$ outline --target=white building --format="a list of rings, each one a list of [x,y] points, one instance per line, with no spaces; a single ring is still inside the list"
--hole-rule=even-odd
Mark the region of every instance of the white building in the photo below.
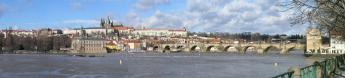
[[[136,29],[131,33],[134,35],[138,37],[150,36],[157,37],[187,37],[187,30],[185,28],[181,29],[148,29],[145,28],[141,29]]]
[[[106,32],[109,33],[114,32],[114,30],[110,28],[108,29],[103,28],[99,27],[91,27],[89,28],[84,28],[73,29],[69,29],[63,30],[63,34],[81,34],[82,30],[81,32],[82,29],[84,30],[86,34],[106,34]]]
[[[330,45],[330,52],[333,53],[341,54],[345,53],[344,50],[345,52],[345,41],[341,39],[341,35],[340,37],[334,30],[332,33],[331,31]]]
[[[4,34],[6,39],[7,35],[7,33],[11,33],[12,35],[23,36],[29,36],[34,35],[34,31],[32,30],[0,30],[0,34]]]
[[[345,41],[341,39],[341,36],[335,31],[333,31],[329,34],[331,34],[330,42],[330,46],[322,46],[321,35],[321,34],[320,30],[316,29],[308,29],[307,32],[307,36],[306,34],[307,40],[307,45],[306,50],[307,48],[307,53],[316,54],[344,54],[345,52]]]

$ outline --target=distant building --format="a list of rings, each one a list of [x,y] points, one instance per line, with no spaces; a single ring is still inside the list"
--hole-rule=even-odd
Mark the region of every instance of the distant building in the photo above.
[[[187,37],[187,32],[186,28],[180,29],[148,29],[145,28],[141,29],[136,29],[131,33],[137,37],[147,37],[145,36],[154,37]]]
[[[34,33],[34,32],[30,30],[31,31],[25,30],[0,30],[1,35],[2,34],[5,34],[5,38],[6,37],[6,33],[9,33],[13,35],[24,35],[22,36],[29,35],[33,35]]]
[[[52,29],[46,28],[48,29],[42,29],[38,30],[38,34],[37,32],[38,36],[52,36],[54,33]]]
[[[115,31],[117,31],[121,34],[130,34],[134,29],[134,28],[122,26],[117,26],[119,27],[113,27],[111,28]]]
[[[134,28],[130,27],[122,26],[115,26],[117,27],[112,27],[112,29],[113,29],[115,33],[117,38],[120,39],[125,38],[126,39],[130,39],[131,37],[132,31],[133,33]],[[115,39],[114,37],[113,39]]]
[[[107,40],[96,38],[74,38],[73,40],[72,38],[71,51],[73,53],[105,53],[107,52],[105,47],[107,42],[108,42]]]
[[[321,36],[322,36],[320,31],[319,29],[311,28],[312,29],[307,29],[306,34],[306,40],[307,38],[306,46],[307,46],[306,48],[307,52],[315,52],[321,49],[322,47],[322,40]]]
[[[333,53],[338,53],[342,54],[345,53],[344,50],[345,52],[345,41],[340,38],[342,38],[339,34],[339,33],[335,31],[331,31],[330,46],[330,52]]]
[[[124,40],[124,42],[128,47],[130,49],[139,49],[143,46],[141,46],[142,42],[139,40]]]
[[[73,35],[77,34],[81,32],[80,30],[72,29],[66,29],[62,30],[62,33],[65,34],[69,34]]]
[[[104,34],[114,32],[113,29],[110,28],[108,29],[103,28],[99,27],[90,27],[86,28],[82,28],[70,29],[63,30],[63,34],[82,34],[80,33],[85,32],[87,34]]]

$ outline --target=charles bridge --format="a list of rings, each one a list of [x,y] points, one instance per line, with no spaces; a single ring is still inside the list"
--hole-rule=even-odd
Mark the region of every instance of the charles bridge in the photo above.
[[[245,53],[249,50],[250,47],[254,49],[256,53],[266,53],[272,48],[274,48],[280,50],[279,54],[288,54],[290,50],[297,49],[304,51],[306,48],[305,44],[295,43],[243,43],[245,44],[237,43],[238,44],[230,43],[166,43],[164,44],[155,44],[155,45],[150,47],[153,51],[164,52],[231,52],[228,50],[233,49],[237,50],[232,52],[236,52]]]

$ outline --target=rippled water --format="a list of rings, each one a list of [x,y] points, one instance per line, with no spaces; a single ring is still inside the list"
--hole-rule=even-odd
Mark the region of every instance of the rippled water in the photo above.
[[[266,55],[244,54],[222,53],[213,53],[215,54],[207,53],[185,53],[163,54],[153,54],[155,53],[146,54],[142,53],[138,54],[127,54],[110,54],[103,57],[76,57],[64,55],[54,56],[56,55],[10,55],[8,54],[0,55],[0,78],[267,78],[287,71],[288,68],[292,66],[304,66],[308,64],[311,64],[314,59],[307,59],[301,54],[280,55],[272,54]],[[274,63],[278,63],[278,66],[274,66]]]

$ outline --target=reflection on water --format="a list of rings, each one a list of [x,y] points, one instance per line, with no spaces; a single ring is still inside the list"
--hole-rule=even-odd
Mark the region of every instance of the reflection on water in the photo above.
[[[104,57],[83,57],[61,56],[37,55],[0,55],[0,78],[115,78],[113,77],[120,78],[224,78],[265,78],[285,72],[290,66],[304,66],[313,63],[310,59],[306,59],[299,51],[294,54],[288,55],[279,55],[273,54],[263,55],[247,54],[221,53],[200,53],[202,54],[194,53],[193,54],[187,53],[163,54],[157,54],[153,53],[147,54],[117,54],[107,55]]]

